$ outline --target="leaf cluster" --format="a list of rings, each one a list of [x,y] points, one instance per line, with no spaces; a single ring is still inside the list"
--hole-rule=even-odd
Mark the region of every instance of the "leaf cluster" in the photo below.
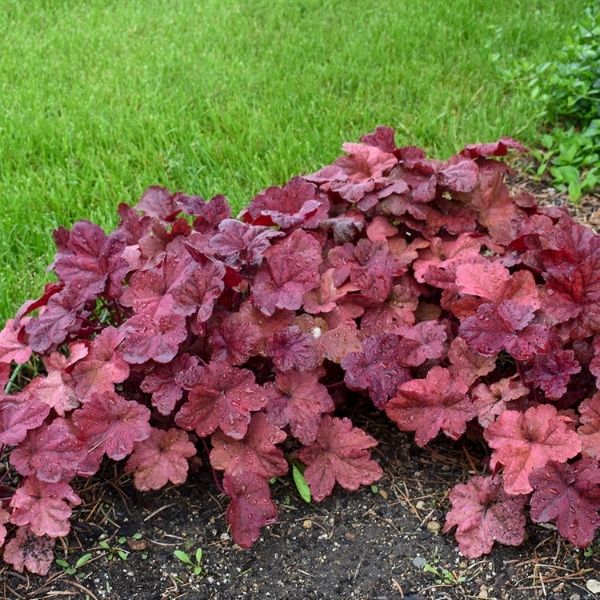
[[[444,162],[429,158],[417,147],[396,147],[393,130],[383,127],[344,147],[345,154],[317,172],[265,190],[234,220],[224,196],[207,199],[150,187],[135,207],[119,205],[120,225],[109,234],[87,220],[55,232],[57,281],[47,285],[39,298],[26,302],[0,333],[0,443],[6,447],[12,476],[0,502],[0,536],[4,560],[19,571],[48,572],[56,538],[68,535],[73,508],[80,504],[76,482],[97,473],[104,461],[122,461],[140,492],[186,481],[190,460],[201,448],[229,502],[226,515],[235,543],[247,549],[278,516],[269,482],[291,472],[304,500],[321,502],[338,486],[351,491],[378,481],[383,471],[370,454],[378,442],[346,416],[370,401],[422,447],[441,434],[457,441],[468,431],[490,447],[490,474],[454,486],[445,531],[455,528],[460,550],[469,557],[489,552],[494,542],[522,543],[528,503],[533,521],[553,521],[568,540],[582,547],[592,542],[600,520],[600,454],[600,238],[559,209],[539,206],[530,194],[511,195],[503,180],[508,170],[500,157],[523,146],[508,137],[489,144],[471,144]]]

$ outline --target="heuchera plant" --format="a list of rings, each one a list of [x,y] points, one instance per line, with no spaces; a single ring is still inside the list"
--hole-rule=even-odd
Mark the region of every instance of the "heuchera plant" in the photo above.
[[[151,186],[136,206],[119,205],[120,224],[110,235],[86,220],[55,232],[57,282],[48,284],[40,298],[26,303],[0,334],[0,444],[9,463],[0,496],[0,543],[5,561],[19,571],[48,572],[55,538],[68,534],[78,479],[95,475],[104,460],[122,461],[139,491],[185,482],[190,458],[203,447],[218,484],[231,499],[226,515],[236,544],[247,549],[277,516],[268,480],[287,474],[290,461],[305,464],[304,474],[316,502],[324,500],[337,485],[350,491],[375,482],[383,473],[370,454],[377,441],[352,423],[345,409],[350,402],[371,402],[423,447],[439,435],[458,440],[468,431],[490,447],[489,473],[453,487],[445,532],[454,529],[461,552],[472,558],[490,551],[494,542],[516,545],[523,542],[527,505],[534,522],[555,522],[559,532],[578,547],[591,543],[600,524],[600,282],[600,238],[559,208],[538,206],[529,193],[511,194],[503,181],[508,169],[498,157],[524,148],[512,139],[468,146],[446,161],[430,159],[417,147],[396,147],[393,130],[382,126],[356,143],[344,145],[345,155],[317,172],[261,192],[235,220],[223,195],[208,200]]]

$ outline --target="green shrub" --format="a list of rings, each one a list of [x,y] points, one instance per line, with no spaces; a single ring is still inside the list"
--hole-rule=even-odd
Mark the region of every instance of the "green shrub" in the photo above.
[[[567,190],[572,200],[577,201],[581,196],[600,185],[600,11],[588,9],[584,20],[576,25],[571,36],[555,61],[535,65],[526,61],[505,74],[512,79],[516,76],[525,82],[529,89],[531,97],[539,107],[538,119],[547,131],[542,137],[542,148],[533,152],[538,162],[537,175],[549,173],[558,186]]]

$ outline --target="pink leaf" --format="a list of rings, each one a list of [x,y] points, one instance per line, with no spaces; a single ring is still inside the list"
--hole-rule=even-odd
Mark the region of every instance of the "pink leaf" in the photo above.
[[[460,337],[455,337],[452,341],[448,353],[448,357],[450,361],[450,371],[454,374],[460,375],[467,385],[471,385],[477,378],[484,376],[492,372],[496,365],[496,361],[495,356],[489,357],[483,356],[470,349],[464,339]]]
[[[96,393],[101,394],[114,392],[114,385],[125,381],[129,375],[129,366],[125,361],[120,350],[120,346],[124,338],[124,332],[108,326],[92,342],[88,356],[82,361],[77,364],[73,370],[72,376],[75,392],[79,401],[86,402]]]
[[[336,482],[346,490],[356,490],[362,485],[369,485],[378,480],[383,474],[380,465],[370,458],[370,449],[377,445],[377,441],[361,429],[353,427],[350,419],[324,416],[320,425],[316,441],[311,445],[300,450],[299,459],[307,465],[304,475],[309,485],[314,499],[319,502],[331,494]]]
[[[579,405],[580,423],[578,430],[579,437],[582,443],[582,453],[597,460],[600,460],[600,393],[597,393],[593,396],[585,400]]]
[[[556,408],[550,405],[540,405],[529,408],[525,413],[512,410],[506,410],[484,430],[484,437],[493,451],[490,464],[493,469],[499,464],[504,465],[504,488],[508,494],[527,494],[533,490],[528,477],[535,470],[543,467],[551,460],[564,462],[581,452],[581,442],[575,432],[569,427],[571,419],[558,414]]]
[[[167,431],[153,428],[148,439],[136,444],[133,452],[127,461],[125,471],[134,473],[134,484],[137,489],[143,491],[162,489],[168,482],[178,485],[184,483],[187,477],[188,467],[188,459],[196,454],[195,446],[189,439],[188,434],[183,431],[173,428]]]
[[[18,323],[13,319],[8,320],[0,333],[0,363],[5,363],[9,364],[13,361],[19,364],[23,364],[28,361],[32,353],[32,349],[20,339],[20,333],[23,327],[31,320],[27,318]]]
[[[43,576],[47,574],[54,559],[53,549],[55,544],[55,540],[46,536],[40,537],[32,533],[28,527],[19,527],[15,536],[5,545],[3,559],[14,568],[17,572],[22,573],[26,568],[29,572]]]
[[[20,475],[27,476],[35,475],[40,481],[51,483],[57,483],[61,481],[69,481],[77,474],[80,464],[84,459],[84,452],[82,443],[76,436],[69,423],[66,419],[56,418],[49,424],[29,432],[26,438],[11,452],[10,461]]]
[[[465,484],[458,484],[451,489],[449,495],[452,508],[447,514],[443,532],[447,533],[456,525],[455,536],[459,544],[460,552],[468,558],[476,558],[491,551],[493,544],[497,541],[507,545],[518,546],[524,541],[526,520],[523,511],[528,496],[523,495],[509,496],[502,488],[501,478],[474,476]]]
[[[28,477],[16,491],[10,503],[11,511],[11,522],[16,525],[23,526],[27,525],[33,534],[38,536],[61,537],[67,535],[70,529],[69,519],[72,513],[71,506],[79,505],[81,500],[68,484],[63,482],[53,483],[41,482],[34,477]]]
[[[0,444],[15,445],[21,442],[26,436],[28,431],[39,427],[50,413],[50,407],[36,398],[32,397],[25,392],[21,392],[14,396],[7,396],[0,394]]]
[[[2,547],[6,538],[7,532],[6,525],[9,521],[10,513],[2,508],[0,504],[0,547]]]

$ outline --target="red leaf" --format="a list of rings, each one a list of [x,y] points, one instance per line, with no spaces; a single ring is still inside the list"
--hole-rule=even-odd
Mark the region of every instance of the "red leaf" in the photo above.
[[[168,221],[173,221],[181,209],[177,201],[177,195],[171,193],[168,189],[158,186],[150,186],[144,192],[140,200],[135,208],[148,216]]]
[[[221,260],[227,265],[235,268],[239,268],[245,265],[256,266],[262,262],[265,253],[271,246],[271,240],[285,234],[268,227],[254,226],[232,219],[226,219],[219,224],[219,232],[209,240],[210,247]]]
[[[185,317],[172,313],[166,305],[154,314],[142,314],[134,316],[127,320],[120,328],[124,338],[121,347],[123,357],[129,364],[142,364],[150,360],[161,363],[167,363],[174,359],[178,352],[180,344],[188,337]]]
[[[581,339],[600,332],[600,249],[585,258],[569,273],[552,275],[547,278],[547,292],[543,300],[543,311],[556,323],[569,322],[571,339]]]
[[[3,557],[5,561],[13,567],[15,571],[22,573],[26,567],[29,572],[43,576],[47,574],[54,559],[53,549],[55,544],[55,539],[47,537],[39,537],[31,532],[28,527],[19,527],[15,536],[5,545]]]
[[[275,224],[284,229],[300,226],[309,229],[314,229],[327,217],[329,205],[325,197],[319,194],[315,186],[301,177],[295,177],[282,187],[273,187],[269,188],[255,197],[240,217],[245,221],[261,225],[270,225]]]
[[[153,369],[144,379],[140,385],[141,390],[152,395],[152,405],[163,415],[170,415],[174,409],[177,403],[183,397],[183,386],[178,382],[177,376],[197,366],[197,360],[184,352],[167,365],[155,364]]]
[[[450,361],[450,370],[453,374],[460,375],[467,385],[471,385],[475,380],[492,372],[496,365],[496,361],[495,357],[485,357],[471,350],[463,338],[457,337],[452,340],[448,353],[448,357]]]
[[[394,142],[395,134],[394,129],[384,126],[378,126],[374,131],[361,137],[360,141],[366,144],[373,146],[386,153],[393,153],[396,149],[395,140]]]
[[[556,407],[549,405],[540,405],[529,408],[525,413],[512,410],[506,410],[484,430],[484,436],[490,447],[494,449],[490,464],[493,469],[499,464],[504,465],[504,488],[508,494],[527,494],[533,490],[528,477],[533,471],[544,466],[550,461],[564,462],[581,452],[581,442],[576,433],[570,428],[571,418],[557,414]]]
[[[245,436],[251,416],[251,412],[258,411],[267,404],[266,394],[262,387],[256,384],[254,375],[250,370],[234,368],[220,362],[211,362],[208,366],[199,368],[197,383],[191,387],[188,400],[181,408],[174,419],[177,425],[187,430],[194,430],[199,437],[207,437],[219,428],[230,437],[240,440]]]
[[[476,163],[471,160],[458,157],[454,157],[443,165],[436,175],[438,184],[455,192],[470,192],[474,190],[479,181],[479,170]]]
[[[356,490],[362,485],[369,485],[378,480],[383,474],[380,465],[370,458],[370,449],[377,445],[377,441],[361,429],[352,426],[350,419],[331,417],[326,415],[322,419],[315,443],[300,450],[299,459],[307,465],[304,475],[310,487],[314,500],[319,502],[331,494],[336,482],[346,490]]]
[[[600,468],[596,462],[590,458],[583,458],[572,464],[562,464],[552,461],[532,473],[529,478],[534,491],[531,500],[531,517],[535,523],[554,521],[560,534],[579,547],[585,547],[593,542],[596,530],[600,527]]]
[[[224,516],[231,527],[233,540],[242,548],[248,548],[259,538],[261,527],[273,523],[277,516],[277,510],[271,499],[270,489],[266,480],[250,472],[243,472],[233,475],[225,475],[223,482],[223,487],[231,501]]]
[[[318,383],[318,376],[313,373],[306,373],[295,371],[276,374],[275,382],[266,385],[266,389],[269,396],[269,402],[266,409],[269,421],[280,427],[290,426],[290,430],[293,436],[300,441],[303,445],[307,445],[315,441],[321,419],[323,413],[333,412],[335,405],[325,386]]]
[[[260,412],[253,415],[245,437],[238,440],[230,437],[221,432],[214,434],[211,441],[213,448],[210,454],[211,465],[218,470],[224,470],[227,475],[238,475],[242,473],[252,473],[265,479],[286,474],[288,470],[288,465],[283,453],[276,445],[284,441],[287,436],[278,426],[270,423],[265,413]]]
[[[580,426],[578,430],[579,437],[582,443],[582,453],[597,460],[600,460],[600,393],[597,393],[593,396],[585,400],[578,407]]]
[[[330,190],[338,193],[341,197],[349,202],[355,203],[361,200],[365,195],[385,183],[382,179],[384,174],[392,168],[398,162],[393,154],[385,152],[374,146],[365,144],[347,143],[342,146],[348,155],[337,159],[334,164],[323,168],[319,171],[307,177],[309,181],[319,182],[321,190]]]
[[[136,444],[133,451],[126,464],[125,471],[134,473],[134,484],[137,489],[143,491],[156,490],[165,486],[169,481],[176,485],[184,483],[187,477],[188,467],[188,459],[196,454],[196,447],[189,439],[188,434],[183,431],[173,428],[167,431],[153,428],[148,439]]]
[[[503,137],[496,142],[490,143],[469,144],[465,146],[461,153],[468,158],[483,158],[499,156],[503,156],[507,154],[508,150],[512,149],[518,152],[526,152],[526,148],[514,139],[507,137]]]
[[[296,310],[301,307],[304,294],[318,286],[319,280],[319,266],[321,262],[321,247],[318,241],[311,235],[301,230],[296,230],[282,241],[274,245],[265,253],[267,265],[263,265],[256,276],[254,285],[252,289],[254,304],[266,315],[273,315],[277,308],[281,309]]]
[[[490,552],[495,541],[508,545],[517,546],[524,541],[526,520],[523,510],[527,500],[527,495],[508,496],[502,488],[502,478],[474,476],[465,484],[458,484],[451,489],[449,495],[452,508],[447,514],[443,532],[447,533],[456,525],[455,535],[461,553],[468,558],[475,558]]]
[[[95,394],[102,394],[114,391],[114,385],[125,381],[129,375],[129,366],[124,360],[119,348],[124,338],[124,332],[108,326],[92,342],[88,356],[76,365],[72,373],[72,377],[76,394],[79,401],[86,402]]]
[[[148,438],[151,432],[151,428],[148,422],[150,417],[149,409],[134,401],[128,401],[114,392],[109,394],[99,395],[93,395],[89,402],[72,414],[72,420],[78,431],[78,435],[85,443],[89,451],[96,450],[105,454],[115,460],[121,460],[132,452],[135,444]]]
[[[76,328],[77,317],[83,306],[79,292],[74,288],[67,288],[50,298],[44,310],[39,317],[31,319],[25,327],[28,337],[29,345],[35,352],[44,353],[57,344],[62,343],[70,332]]]
[[[209,342],[212,352],[211,358],[216,361],[226,361],[233,365],[239,366],[246,362],[252,356],[258,354],[262,346],[263,336],[260,327],[249,321],[242,315],[238,313],[228,313],[212,328],[209,338]]]
[[[49,424],[29,432],[25,440],[11,452],[10,461],[20,475],[27,476],[35,475],[40,481],[51,483],[65,482],[69,481],[77,474],[80,463],[84,461],[84,450],[81,442],[76,436],[66,419],[56,418]]]
[[[71,506],[79,505],[82,501],[69,485],[65,482],[51,483],[42,482],[33,477],[28,477],[16,491],[10,503],[12,523],[19,526],[28,526],[32,533],[38,536],[61,537],[67,535],[70,529],[69,519],[72,513]]]
[[[414,431],[417,445],[424,446],[442,431],[450,438],[456,440],[465,432],[467,422],[477,415],[477,410],[467,394],[468,387],[459,375],[453,375],[449,370],[436,366],[428,371],[426,379],[415,379],[401,384],[396,390],[396,394],[386,406],[386,413],[402,431]]]

